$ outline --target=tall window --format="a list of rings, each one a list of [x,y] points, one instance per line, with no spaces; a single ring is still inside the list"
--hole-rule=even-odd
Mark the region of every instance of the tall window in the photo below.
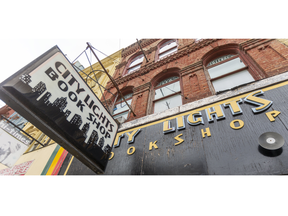
[[[254,79],[251,75],[248,70],[248,66],[243,63],[239,56],[240,55],[235,54],[231,55],[225,55],[217,58],[209,62],[206,67],[210,76],[211,80],[211,82],[216,92],[227,90],[240,85],[254,81]]]
[[[126,121],[129,111],[129,109],[127,105],[123,99],[121,97],[118,101],[117,99],[115,106],[113,110],[113,118],[115,119],[119,119],[117,118],[123,117]],[[132,97],[133,93],[131,93],[124,96],[124,97],[128,104],[131,105],[132,99]]]
[[[143,61],[144,55],[140,55],[138,56],[132,60],[128,68],[127,69],[127,74],[132,73],[132,72],[137,70],[140,69],[141,65]]]
[[[160,82],[155,88],[154,107],[154,113],[160,112],[168,109],[176,107],[182,105],[181,90],[180,85],[180,81],[179,77],[175,76],[168,78]]]
[[[158,59],[164,58],[165,57],[175,52],[177,52],[177,44],[176,40],[170,40],[162,44],[159,48]]]

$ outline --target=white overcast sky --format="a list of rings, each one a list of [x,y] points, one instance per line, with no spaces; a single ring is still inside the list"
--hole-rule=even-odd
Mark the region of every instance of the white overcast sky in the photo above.
[[[150,0],[138,4],[132,1],[93,1],[89,0],[75,1],[58,0],[42,1],[29,0],[23,1],[16,0],[1,2],[1,23],[0,58],[1,64],[0,83],[55,45],[59,46],[63,53],[67,55],[71,62],[87,47],[86,42],[90,42],[95,48],[108,55],[112,54],[122,48],[126,47],[142,38],[189,38],[254,37],[276,37],[279,29],[270,16],[271,12],[267,15],[260,16],[254,21],[255,9],[251,7],[245,7],[245,16],[236,16],[238,9],[243,14],[241,7],[246,2],[251,6],[251,2],[245,0],[236,8],[232,10],[222,9],[219,5],[224,4],[229,6],[231,1],[217,1],[217,5],[214,1],[205,1],[205,3],[194,2],[190,4],[183,0],[179,0],[171,7],[164,7],[163,3]],[[286,19],[283,7],[274,6],[277,11],[277,15]],[[261,11],[274,9],[271,5],[262,5]],[[83,54],[79,61],[85,66],[89,66]],[[105,56],[96,51],[99,58],[103,60]],[[285,27],[280,29],[286,33]],[[253,12],[253,16],[248,15]]]

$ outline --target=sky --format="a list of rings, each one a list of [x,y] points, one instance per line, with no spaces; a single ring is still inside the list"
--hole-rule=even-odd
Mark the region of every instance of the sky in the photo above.
[[[138,6],[127,0],[119,1],[99,1],[84,0],[80,2],[63,0],[59,1],[53,0],[44,3],[34,0],[19,1],[4,1],[1,6],[2,10],[0,14],[1,25],[0,44],[0,60],[1,64],[0,81],[1,82],[51,48],[56,45],[66,54],[69,60],[73,61],[87,46],[86,42],[90,42],[92,46],[109,56],[119,50],[143,38],[239,38],[287,36],[285,28],[278,28],[279,20],[285,20],[286,8],[268,4],[262,4],[259,17],[253,7],[253,3],[245,0],[241,1],[242,6],[246,1],[249,7],[245,7],[245,16],[234,16],[243,12],[240,5],[230,10],[223,9],[220,3],[230,6],[230,1],[222,0],[216,4],[205,1],[188,4],[185,0],[180,0],[172,7],[163,7],[163,3],[149,0]],[[85,67],[89,66],[83,54],[79,60]],[[277,23],[270,17],[277,8]],[[100,59],[106,57],[99,52],[95,52]],[[269,10],[269,16],[261,12]],[[198,8],[205,8],[205,14],[202,10]]]
[[[17,38],[9,43],[7,41],[3,40],[0,41],[0,46],[2,51],[1,58],[1,62],[5,64],[1,66],[3,70],[5,68],[5,72],[3,71],[0,74],[0,82],[2,82],[9,77],[28,64],[39,56],[51,48],[56,45],[60,48],[62,52],[66,55],[70,62],[72,62],[76,59],[80,61],[80,62],[85,68],[89,66],[89,63],[85,54],[79,55],[86,49],[88,41],[94,48],[94,51],[99,59],[101,60],[123,48],[124,48],[136,42],[136,38],[88,38],[88,37],[84,39],[80,38],[68,38],[64,39],[46,38]],[[91,50],[86,50],[87,55],[92,64],[98,61],[94,56],[90,51]],[[2,101],[0,101],[0,107],[1,107],[6,104]]]

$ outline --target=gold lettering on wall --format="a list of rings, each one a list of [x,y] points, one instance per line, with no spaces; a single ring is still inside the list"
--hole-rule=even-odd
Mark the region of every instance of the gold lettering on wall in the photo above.
[[[230,123],[230,127],[233,129],[238,130],[236,129],[240,129],[244,126],[244,122],[242,120],[238,119],[234,120]],[[239,124],[239,126],[235,126],[235,122],[238,122]]]
[[[114,155],[114,152],[111,152],[110,155],[109,160],[113,159]]]
[[[275,121],[275,117],[276,117],[282,112],[278,111],[274,110],[275,111],[272,111],[265,113],[268,118],[271,122],[274,122]]]
[[[178,141],[178,142],[174,144],[175,146],[180,144],[185,141],[181,138],[179,137],[183,135],[184,134],[180,134],[175,137],[173,138]]]
[[[134,154],[135,150],[136,150],[134,146],[132,146],[128,148],[127,153],[129,155],[130,155]],[[132,150],[132,151],[131,152],[131,150]]]
[[[114,147],[119,147],[120,146],[121,138],[125,137],[124,136],[124,132],[123,134],[117,134],[114,144]]]
[[[265,93],[261,90],[254,92],[250,94],[246,97],[245,96],[244,101],[255,105],[259,107],[253,108],[252,107],[252,111],[255,113],[258,113],[263,111],[269,108],[273,103],[274,102],[266,99],[265,99],[257,97],[256,96],[262,95]]]
[[[188,125],[189,124],[195,126],[200,124],[204,124],[204,123],[201,112],[193,112],[189,114],[187,118]],[[198,116],[198,118],[194,118],[197,116]]]
[[[215,121],[214,120],[212,116],[215,116],[217,120],[225,118],[225,116],[222,109],[221,105],[216,105],[216,106],[206,109],[205,110],[208,121],[209,122]]]
[[[157,139],[156,141],[152,143],[151,141],[149,144],[149,151],[151,151],[153,147],[156,149],[158,149],[158,146],[156,145]]]
[[[164,122],[163,123],[163,132],[164,134],[168,133],[173,132],[175,131],[175,127],[171,127],[171,124],[169,120]]]
[[[135,136],[142,130],[140,129],[136,130],[135,130],[130,133],[126,133],[127,137],[128,135],[128,139],[127,143],[130,144],[134,142]]]
[[[177,121],[177,130],[185,129],[184,116],[180,116],[182,117],[178,117],[176,123]]]
[[[225,104],[229,105],[230,104],[232,109],[234,113],[236,113],[240,112],[240,109],[237,103],[237,102],[241,100],[239,99],[235,101],[231,101]]]
[[[227,107],[227,105],[230,109],[232,113],[232,115],[237,115],[242,113],[242,111],[239,105],[239,103],[242,103],[242,99],[240,97],[240,99],[228,102],[224,104],[223,103],[224,107]]]
[[[201,129],[202,136],[204,139],[206,134],[209,138],[211,135],[211,133],[209,127],[205,129],[207,131],[204,131],[204,129]]]

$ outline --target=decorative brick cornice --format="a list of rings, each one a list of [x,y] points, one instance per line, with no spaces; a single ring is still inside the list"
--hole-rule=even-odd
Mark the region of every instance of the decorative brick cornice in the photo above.
[[[127,63],[127,61],[125,61],[119,64],[114,68],[118,69],[121,68],[121,67],[126,65]]]
[[[249,50],[261,45],[265,43],[267,43],[275,39],[251,39],[249,40],[248,40],[244,42],[239,44],[240,49],[246,52]]]
[[[122,77],[120,77],[115,80],[118,85],[133,79],[137,77],[141,76],[150,72],[150,71],[160,67],[168,63],[178,59],[182,57],[198,50],[220,39],[205,39],[197,43],[193,43],[193,44],[187,46],[187,48],[172,54],[171,55],[150,64],[148,64],[136,71],[130,74],[128,74]]]
[[[109,80],[106,85],[106,89],[110,89],[113,85],[111,81],[112,80]]]
[[[203,62],[201,61],[199,61],[197,62],[185,67],[182,69],[180,71],[181,76],[183,76],[189,73],[195,72],[195,71],[203,69]]]
[[[151,87],[151,82],[147,82],[149,83],[146,83],[140,86],[133,88],[133,95],[135,95],[143,92],[150,89]]]
[[[123,58],[137,51],[138,50],[140,50],[139,46],[137,42],[136,42],[131,45],[123,49],[122,54],[122,58]],[[143,39],[139,40],[139,42],[140,43],[142,48],[143,48],[153,43],[158,40],[161,40],[159,39]]]
[[[148,51],[147,49],[147,52],[150,53],[157,50],[157,46],[153,46],[155,47],[151,47]]]

